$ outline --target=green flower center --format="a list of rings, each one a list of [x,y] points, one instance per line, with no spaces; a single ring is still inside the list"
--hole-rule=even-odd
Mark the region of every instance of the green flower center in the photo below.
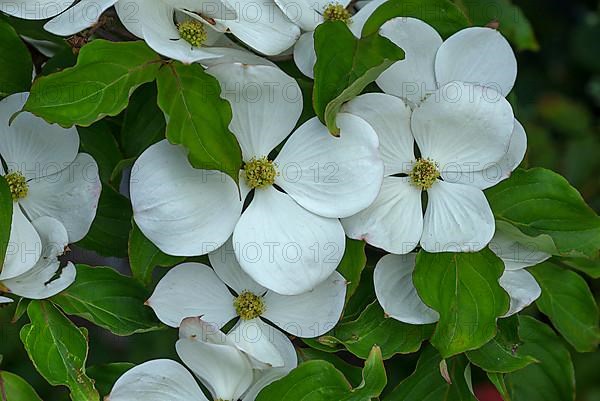
[[[266,308],[263,298],[249,291],[243,291],[234,301],[233,305],[239,317],[244,320],[251,320],[260,316],[264,313]]]
[[[188,20],[183,22],[182,22],[177,25],[180,37],[186,41],[194,47],[199,47],[206,41],[207,37],[207,32],[205,26],[201,22],[194,20]]]
[[[351,23],[351,14],[342,4],[338,3],[331,3],[325,7],[323,14],[324,19],[327,21],[341,21],[347,24]]]
[[[273,184],[278,174],[275,163],[267,159],[267,157],[262,157],[260,158],[252,158],[249,162],[245,164],[245,174],[248,185],[252,188],[261,188]]]
[[[429,189],[436,181],[440,176],[440,174],[437,163],[430,159],[425,159],[419,158],[414,164],[412,170],[409,174],[410,180],[413,185],[424,190]]]
[[[7,174],[4,177],[8,184],[11,194],[13,201],[25,198],[27,196],[29,187],[27,183],[26,178],[21,172],[15,171]]]

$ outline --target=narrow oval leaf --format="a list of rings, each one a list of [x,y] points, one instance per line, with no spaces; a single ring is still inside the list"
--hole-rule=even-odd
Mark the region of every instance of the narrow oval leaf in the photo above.
[[[140,85],[154,80],[162,59],[142,41],[128,42],[113,42],[96,39],[81,49],[76,66],[63,71],[36,79],[31,89],[31,93],[24,109],[50,122],[66,127],[74,125],[87,126],[107,116],[115,116],[127,107],[130,94]]]
[[[324,23],[318,26],[315,32],[315,50],[317,57],[314,69],[315,81],[313,95],[313,105],[316,113],[320,120],[326,124],[332,134],[339,135],[339,130],[335,122],[337,114],[343,103],[348,101],[360,94],[365,87],[372,82],[386,69],[396,61],[404,58],[404,52],[390,41],[380,36],[376,33],[359,39],[354,36],[346,24],[339,21]],[[332,46],[332,38],[335,38],[335,45]]]
[[[70,388],[72,401],[99,401],[99,395],[94,386],[93,382],[86,374],[85,366],[88,352],[87,330],[78,328],[60,312],[57,308],[47,301],[32,301],[29,306],[27,312],[31,322],[21,329],[20,337],[30,358],[38,371],[53,386],[64,385]]]
[[[12,219],[13,203],[11,193],[8,184],[3,176],[0,176],[0,273],[2,270],[10,238],[10,234],[12,223]]]
[[[593,295],[585,280],[575,272],[563,269],[550,262],[546,262],[529,269],[542,289],[542,296],[535,302],[541,312],[547,315],[561,335],[579,352],[595,351],[600,341],[599,314],[597,305]]]
[[[565,178],[549,170],[541,168],[534,168],[529,170],[517,169],[510,178],[487,190],[486,195],[497,220],[503,221],[513,225],[526,235],[532,237],[547,235],[553,240],[555,249],[540,249],[547,252],[562,256],[580,256],[597,257],[600,247],[600,218],[585,202],[577,190],[570,185]]]
[[[76,281],[67,289],[52,298],[53,302],[62,308],[65,313],[81,317],[120,336],[126,336],[136,333],[151,331],[162,327],[149,307],[143,305],[149,296],[147,290],[132,278],[122,275],[109,267],[92,267],[85,265],[77,265],[77,274]]]
[[[511,401],[573,401],[575,397],[575,376],[574,369],[570,354],[563,342],[548,326],[530,317],[524,316],[520,318],[520,337],[524,341],[523,352],[532,355],[540,362],[536,364],[532,364],[521,370],[505,375],[505,381],[511,397]]]
[[[184,261],[186,257],[179,257],[167,255],[161,251],[149,240],[148,240],[134,222],[132,222],[133,227],[130,233],[129,242],[129,259],[133,277],[145,286],[149,286],[152,281],[152,274],[156,266],[166,267],[173,266]]]
[[[496,319],[508,311],[509,297],[500,285],[498,281],[504,270],[504,263],[488,248],[476,253],[435,253],[419,252],[413,277],[413,281],[418,293],[424,302],[440,314],[440,319],[430,342],[439,350],[444,358],[469,350],[479,348],[493,338],[496,332]]]
[[[13,28],[6,22],[0,20],[0,98],[16,93],[28,91],[31,85],[33,69],[31,56],[26,46]]]
[[[158,104],[165,116],[167,122],[166,135],[171,143],[184,145],[189,151],[189,160],[194,167],[209,170],[219,170],[231,176],[236,183],[239,179],[239,171],[242,165],[241,150],[234,135],[228,128],[232,118],[232,112],[229,103],[220,97],[221,89],[217,79],[207,74],[199,64],[184,65],[178,62],[174,62],[162,68],[158,76]]]
[[[12,373],[4,371],[0,371],[0,399],[3,401],[43,401],[29,383],[28,383],[22,378]]]
[[[394,0],[388,0],[376,9],[364,25],[362,32],[362,36],[370,35],[378,31],[383,24],[390,19],[397,17],[411,17],[419,19],[425,22],[437,30],[443,38],[447,38],[459,30],[468,27],[470,24],[468,19],[460,8],[453,3],[447,0],[418,0],[414,1]]]
[[[348,283],[346,295],[346,301],[352,297],[359,286],[362,273],[366,265],[367,259],[365,252],[365,247],[366,243],[363,241],[353,240],[347,238],[345,251],[342,259],[337,269],[340,274],[342,274]]]

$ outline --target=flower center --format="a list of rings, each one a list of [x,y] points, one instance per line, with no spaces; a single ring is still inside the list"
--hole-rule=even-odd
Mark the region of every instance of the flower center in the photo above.
[[[8,184],[11,194],[13,201],[25,198],[27,196],[29,187],[27,183],[26,178],[21,172],[15,171],[7,174],[4,177]]]
[[[243,291],[234,301],[233,305],[239,317],[244,320],[251,320],[260,316],[264,313],[266,308],[263,298],[249,291]]]
[[[412,170],[409,174],[410,180],[413,185],[424,190],[431,188],[431,187],[440,176],[437,163],[430,159],[425,159],[419,158],[414,164]]]
[[[326,21],[341,21],[347,24],[351,23],[351,14],[342,4],[338,3],[330,3],[324,8],[323,16]]]
[[[183,39],[193,46],[195,47],[199,47],[206,41],[207,37],[207,32],[205,26],[201,22],[194,20],[189,20],[182,22],[177,25],[180,36]]]
[[[262,157],[260,158],[252,158],[249,162],[245,164],[245,174],[248,185],[252,188],[261,188],[273,184],[278,173],[274,162],[267,159],[267,157]]]

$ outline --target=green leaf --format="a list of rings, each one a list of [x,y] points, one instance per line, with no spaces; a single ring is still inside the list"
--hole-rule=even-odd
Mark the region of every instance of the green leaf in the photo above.
[[[530,237],[547,236],[553,240],[555,249],[540,249],[561,256],[580,256],[597,257],[600,247],[600,219],[597,215],[585,202],[577,190],[570,185],[565,178],[549,170],[541,168],[536,168],[528,170],[517,169],[510,178],[487,190],[486,195],[497,220],[512,224],[524,234]]]
[[[469,389],[470,378],[468,374],[466,359],[462,356],[455,357],[446,362],[449,377],[452,384],[450,384],[442,377],[441,370],[442,358],[433,347],[427,347],[420,356],[417,366],[413,374],[400,383],[390,394],[383,399],[385,401],[478,401]]]
[[[77,276],[75,282],[68,288],[52,298],[53,302],[59,306],[65,313],[81,317],[120,336],[127,336],[132,334],[156,330],[162,327],[149,307],[143,305],[149,296],[147,290],[132,278],[120,274],[116,271],[107,267],[92,267],[85,265],[77,265]]]
[[[380,349],[375,346],[370,353],[362,373],[363,379],[361,384],[353,389],[343,374],[330,363],[322,360],[309,361],[302,364],[285,377],[266,387],[257,397],[256,401],[270,401],[275,400],[298,401],[308,400],[313,401],[367,401],[379,396],[387,383],[387,379]]]
[[[504,374],[487,372],[487,375],[491,382],[495,387],[501,396],[504,401],[511,401],[510,394],[506,385],[504,377]]]
[[[166,124],[164,116],[157,104],[157,89],[155,83],[149,83],[141,86],[134,92],[130,99],[129,105],[126,110],[121,131],[121,143],[125,156],[128,158],[138,157],[146,149],[151,145],[165,138]]]
[[[133,363],[109,363],[107,364],[91,366],[88,370],[88,374],[95,382],[96,387],[102,396],[107,396],[111,391],[115,383],[119,377],[135,366]]]
[[[376,300],[366,308],[356,320],[340,323],[329,336],[328,340],[338,342],[344,345],[348,351],[363,359],[367,357],[374,343],[380,347],[384,359],[388,359],[398,353],[406,354],[418,351],[422,342],[431,336],[433,325],[414,325],[403,323],[385,316],[384,311]]]
[[[189,151],[189,160],[194,167],[209,170],[219,170],[231,176],[237,183],[239,178],[239,171],[242,165],[242,158],[240,148],[235,137],[228,127],[232,117],[232,112],[229,103],[220,97],[221,87],[215,78],[207,74],[199,64],[185,65],[175,61],[161,69],[158,76],[158,104],[164,113],[167,123],[166,135],[171,143],[184,145]]]
[[[43,401],[29,383],[22,378],[12,373],[4,371],[0,371],[0,399],[3,401]]]
[[[561,261],[557,262],[554,258],[553,261],[563,265],[570,268],[577,270],[586,274],[590,277],[596,279],[600,278],[600,259],[596,259],[592,260],[584,258],[567,258],[559,260]]]
[[[112,133],[110,124],[104,120],[102,120],[88,127],[78,127],[77,129],[79,134],[81,151],[90,154],[97,162],[99,169],[99,173],[102,183],[110,183],[111,175],[116,165],[120,162],[123,157],[118,144]],[[117,181],[114,186],[118,188],[119,184]]]
[[[561,335],[579,352],[595,351],[600,341],[600,334],[598,308],[593,295],[584,279],[575,272],[563,269],[550,262],[546,262],[529,269],[542,289],[542,296],[535,302],[541,312],[547,315]]]
[[[57,308],[47,301],[32,301],[28,308],[28,313],[31,323],[26,325],[21,329],[20,336],[30,358],[38,371],[53,386],[64,385],[70,388],[72,401],[99,401],[99,395],[95,388],[92,380],[86,375],[85,366],[88,352],[87,335],[87,330],[78,328],[61,313]]]
[[[31,56],[26,46],[20,38],[15,30],[6,22],[0,20],[0,98],[16,93],[28,91],[31,85],[33,68]]]
[[[479,26],[484,26],[493,21],[499,21],[499,30],[505,36],[520,50],[538,50],[539,46],[531,24],[519,7],[514,5],[510,0],[470,0],[457,2],[474,25]]]
[[[531,365],[521,370],[505,375],[505,381],[512,401],[573,401],[575,397],[575,380],[574,369],[569,352],[559,337],[546,325],[530,317],[520,317],[520,337],[524,341],[523,352],[534,356],[540,363]]]
[[[149,286],[152,282],[152,275],[154,268],[158,266],[165,267],[169,267],[183,262],[185,257],[170,256],[162,252],[149,240],[148,240],[134,222],[132,222],[133,227],[130,233],[129,240],[129,259],[133,277],[145,286]]]
[[[86,237],[77,243],[81,247],[92,250],[104,256],[126,257],[128,245],[128,234],[131,229],[132,209],[131,205],[128,199],[107,185],[103,185],[96,216]]]
[[[312,360],[322,360],[330,363],[344,375],[353,386],[358,386],[362,381],[362,369],[359,367],[351,364],[334,354],[329,352],[322,351],[312,348],[301,348],[297,349],[300,362],[306,362]]]
[[[315,50],[317,58],[314,70],[315,80],[313,96],[313,105],[316,113],[320,120],[325,123],[332,134],[339,135],[339,129],[336,124],[336,116],[343,103],[350,100],[362,92],[367,85],[372,82],[386,69],[396,61],[404,58],[404,52],[386,38],[381,37],[377,33],[358,39],[352,34],[347,25],[340,21],[324,23],[318,26],[315,32]],[[332,46],[332,38],[335,38],[335,46]]]
[[[346,301],[350,299],[357,289],[360,283],[361,274],[366,264],[367,260],[365,252],[365,247],[366,243],[363,241],[354,240],[347,238],[345,252],[341,261],[337,269],[340,274],[342,274],[348,283],[346,297]]]
[[[468,350],[479,348],[493,338],[496,332],[496,319],[508,311],[509,297],[500,285],[498,281],[504,270],[504,263],[488,248],[476,253],[429,253],[421,251],[417,256],[413,280],[418,293],[423,301],[441,315],[431,342],[441,353],[446,358]]]
[[[466,354],[468,358],[473,364],[478,366],[487,372],[498,373],[509,373],[523,368],[532,363],[537,362],[535,358],[522,353],[520,349],[521,342],[518,335],[518,318],[515,316],[498,320],[498,333],[493,339],[482,347],[476,350],[468,351]]]
[[[139,86],[155,79],[161,60],[143,41],[127,42],[112,42],[96,39],[81,49],[76,66],[63,71],[36,79],[31,89],[31,94],[25,106],[25,110],[29,111],[48,121],[67,127],[75,125],[88,126],[106,116],[115,116],[127,107],[130,94]]]
[[[362,31],[362,36],[366,36],[378,32],[380,27],[388,20],[397,17],[413,17],[423,21],[435,28],[442,37],[446,38],[458,31],[469,26],[469,21],[463,12],[454,4],[447,0],[418,0],[414,1],[394,0],[389,0],[382,4],[369,18],[365,24]]]
[[[8,184],[3,176],[0,176],[0,273],[2,270],[10,238],[10,234],[12,223],[13,202],[11,193]]]

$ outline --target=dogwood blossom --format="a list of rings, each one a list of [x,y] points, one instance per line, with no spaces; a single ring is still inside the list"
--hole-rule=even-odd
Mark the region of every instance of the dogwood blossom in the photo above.
[[[230,102],[234,114],[230,126],[242,149],[244,168],[239,172],[241,197],[234,181],[223,173],[192,168],[184,149],[163,141],[150,147],[135,163],[131,183],[131,196],[135,220],[143,233],[165,253],[184,256],[203,255],[218,248],[233,234],[236,256],[242,268],[255,281],[266,288],[284,295],[297,295],[313,289],[330,277],[338,265],[345,250],[344,230],[338,218],[352,215],[368,206],[377,196],[383,176],[383,164],[378,154],[378,138],[369,124],[359,117],[341,113],[337,120],[342,132],[339,138],[333,137],[317,118],[310,119],[294,131],[273,160],[272,152],[292,131],[302,112],[302,96],[297,82],[273,66],[251,66],[234,63],[212,67],[206,70],[220,81],[223,97]],[[242,214],[242,207],[245,201],[250,202]]]
[[[288,338],[279,332],[271,340],[273,345],[282,355],[283,365],[277,368],[257,366],[253,359],[237,348],[231,339],[231,334],[226,335],[196,318],[191,318],[184,321],[180,329],[180,337],[175,346],[180,358],[209,391],[213,400],[244,401],[253,401],[261,390],[272,382],[284,376],[297,366],[297,357],[293,346]],[[208,401],[197,382],[185,367],[175,361],[162,359],[150,361],[133,368],[120,377],[115,384],[107,400],[114,401]]]
[[[374,285],[377,298],[387,315],[402,322],[413,324],[427,324],[437,322],[439,318],[439,314],[424,303],[419,296],[413,283],[412,276],[415,266],[416,252],[405,255],[398,255],[390,254],[381,258],[376,266],[374,274]],[[506,269],[498,282],[510,296],[510,309],[503,317],[510,316],[520,311],[535,301],[541,294],[541,290],[535,279],[525,268],[542,262],[551,256],[539,251],[531,244],[521,243],[506,233],[498,231],[490,244],[490,249],[496,253],[504,263]]]
[[[41,262],[40,257],[49,243],[71,243],[81,240],[88,232],[95,215],[101,189],[97,164],[89,154],[79,153],[79,138],[75,128],[66,129],[50,124],[26,111],[14,116],[21,110],[27,98],[28,94],[14,94],[0,101],[0,173],[8,183],[13,201],[13,210],[9,244],[0,280],[23,278],[26,273],[28,278],[39,275],[30,273],[46,269],[56,255],[61,254],[64,247],[51,251],[47,260]],[[32,222],[38,221],[39,233]],[[66,241],[59,233],[66,231]],[[44,216],[53,218],[41,220]]]
[[[323,283],[307,293],[291,296],[281,295],[268,290],[250,278],[242,269],[236,259],[232,242],[228,242],[209,256],[213,269],[200,263],[184,263],[170,270],[161,280],[147,303],[155,312],[160,320],[169,326],[176,327],[187,317],[202,316],[203,320],[222,327],[233,319],[239,319],[235,327],[230,334],[235,334],[237,346],[263,363],[278,367],[281,363],[281,358],[268,340],[273,330],[264,319],[295,336],[309,338],[320,336],[333,328],[341,316],[346,294],[346,280],[336,271]]]
[[[385,179],[377,199],[365,210],[343,221],[347,235],[397,254],[407,254],[419,244],[428,252],[456,252],[480,250],[488,244],[495,231],[494,217],[482,190],[494,184],[480,177],[483,169],[501,162],[507,155],[519,153],[510,151],[516,141],[511,141],[515,122],[510,104],[493,89],[453,82],[438,89],[413,110],[400,98],[385,94],[367,94],[357,97],[346,105],[343,110],[361,117],[374,127],[381,140],[381,152],[385,165]],[[521,161],[524,152],[510,160],[511,171]],[[422,191],[427,191],[427,207],[424,216],[422,209]],[[420,152],[418,159],[414,154],[415,140]]]

